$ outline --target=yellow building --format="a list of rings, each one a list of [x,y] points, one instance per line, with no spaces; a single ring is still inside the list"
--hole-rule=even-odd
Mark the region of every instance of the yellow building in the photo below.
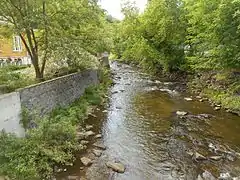
[[[19,65],[26,65],[31,64],[31,60],[25,47],[19,35],[13,35],[12,38],[4,38],[0,39],[0,66],[3,66],[8,64]]]

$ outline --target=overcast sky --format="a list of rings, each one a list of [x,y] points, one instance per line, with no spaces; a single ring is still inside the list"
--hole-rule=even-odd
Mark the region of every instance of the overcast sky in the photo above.
[[[103,9],[107,10],[109,13],[110,14],[114,17],[119,19],[123,19],[123,16],[121,12],[121,2],[122,4],[123,0],[101,0],[101,3],[100,4],[102,5]],[[147,0],[129,0],[134,2],[135,1],[137,6],[139,7],[141,11],[143,11],[147,2]]]

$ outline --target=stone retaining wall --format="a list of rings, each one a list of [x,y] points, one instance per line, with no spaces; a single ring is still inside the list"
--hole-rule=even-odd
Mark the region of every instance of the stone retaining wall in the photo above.
[[[28,112],[35,113],[42,116],[50,112],[55,108],[61,106],[61,107],[66,106],[70,104],[79,98],[84,92],[87,87],[98,84],[98,70],[89,70],[84,72],[71,74],[48,81],[30,86],[22,89],[16,90],[18,91],[13,93],[2,95],[0,97],[0,130],[4,129],[8,132],[16,133],[18,136],[22,136],[24,133],[23,129],[19,123],[20,119],[21,107],[24,107]]]

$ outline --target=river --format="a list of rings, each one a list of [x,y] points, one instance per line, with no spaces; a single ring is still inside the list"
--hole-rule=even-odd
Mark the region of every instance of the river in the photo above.
[[[95,113],[96,117],[89,118],[87,123],[94,125],[94,131],[102,134],[102,141],[107,148],[100,158],[95,158],[93,165],[80,171],[81,164],[79,160],[70,168],[64,173],[60,174],[59,180],[69,179],[69,175],[83,177],[79,179],[104,180],[169,180],[182,179],[191,180],[200,179],[200,175],[205,172],[205,177],[212,179],[220,176],[225,177],[229,176],[234,177],[240,176],[240,117],[224,111],[225,110],[214,111],[208,102],[200,102],[199,99],[184,91],[184,86],[179,82],[170,82],[165,79],[157,79],[140,72],[136,69],[126,65],[113,62],[111,66],[114,82],[109,94],[109,101],[103,109],[98,109]],[[126,169],[124,174],[116,173],[107,168],[105,164],[108,161],[113,161],[120,162],[125,165]],[[188,116],[177,116],[176,111],[183,111],[188,112]],[[88,154],[95,148],[89,145]],[[193,101],[188,101],[183,98],[192,97]],[[206,177],[206,171],[211,174]],[[197,157],[200,155],[204,157]]]

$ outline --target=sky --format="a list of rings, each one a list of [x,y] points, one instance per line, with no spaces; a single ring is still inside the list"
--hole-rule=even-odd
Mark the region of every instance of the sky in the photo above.
[[[101,0],[101,2],[100,3],[103,8],[104,9],[108,11],[110,15],[111,14],[114,17],[118,19],[123,19],[123,14],[121,12],[121,2],[122,4],[123,0]],[[147,2],[147,0],[129,0],[133,2],[135,1],[137,6],[138,7],[139,7],[141,12],[143,11]]]

